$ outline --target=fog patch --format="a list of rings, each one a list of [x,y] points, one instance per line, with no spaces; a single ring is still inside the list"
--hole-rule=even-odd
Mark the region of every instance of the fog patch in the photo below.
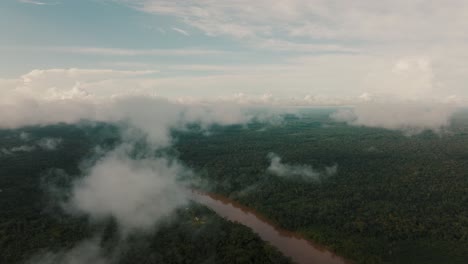
[[[280,177],[294,179],[301,179],[299,180],[318,182],[324,177],[333,175],[337,173],[338,169],[337,163],[330,167],[326,167],[322,170],[318,170],[309,165],[291,164],[286,164],[282,162],[281,157],[274,153],[269,153],[268,156],[270,163],[269,167],[267,168],[267,172]]]
[[[37,142],[37,144],[41,149],[50,151],[55,150],[56,150],[61,143],[62,143],[62,139],[60,138],[43,138]]]
[[[410,103],[383,103],[381,104],[369,104],[359,105],[349,109],[340,109],[333,113],[330,117],[337,122],[344,122],[350,125],[359,126],[375,127],[401,131],[406,135],[415,135],[427,130],[437,133],[441,133],[447,129],[451,123],[451,118],[456,111],[455,107],[445,104],[431,104],[433,105]]]
[[[4,147],[0,149],[0,157],[3,156],[9,156],[22,153],[26,153],[34,151],[38,149],[38,148],[44,150],[51,151],[56,150],[59,145],[61,144],[62,140],[63,139],[55,138],[45,138],[35,142],[32,142],[28,143],[33,145],[24,145],[16,146],[8,148]],[[29,141],[32,137],[28,134],[23,132],[19,136],[22,141]]]
[[[57,252],[46,252],[33,256],[26,264],[83,264],[87,263],[91,264],[107,264],[112,263],[109,257],[104,254],[101,248],[97,239],[90,239],[82,242],[77,245],[71,249]]]
[[[181,175],[187,173],[185,168],[177,162],[162,158],[147,158],[135,160],[128,155],[129,148],[122,146],[107,154],[96,163],[83,178],[75,182],[71,197],[67,204],[70,210],[85,213],[98,220],[113,216],[124,230],[147,229],[152,228],[159,219],[170,214],[176,208],[186,203],[187,197],[181,185],[177,183],[177,178]]]
[[[19,153],[25,153],[34,151],[36,148],[35,146],[27,145],[20,145],[22,146],[18,146],[9,148],[4,148],[0,149],[0,156],[6,156],[13,155]]]
[[[28,141],[31,137],[31,135],[29,133],[25,132],[21,132],[19,136],[19,138],[23,141]]]

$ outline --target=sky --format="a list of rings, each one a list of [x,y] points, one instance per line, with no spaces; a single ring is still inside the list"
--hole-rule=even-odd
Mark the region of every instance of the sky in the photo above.
[[[468,2],[461,0],[435,1],[404,1],[274,0],[247,1],[243,0],[88,0],[6,0],[0,2],[0,87],[11,86],[11,82],[27,79],[32,83],[41,82],[41,86],[54,87],[77,82],[86,92],[111,95],[130,91],[149,92],[168,97],[193,97],[266,96],[278,98],[291,98],[346,103],[354,98],[395,98],[407,100],[464,100],[468,95],[466,87],[468,72],[466,45],[468,41]]]

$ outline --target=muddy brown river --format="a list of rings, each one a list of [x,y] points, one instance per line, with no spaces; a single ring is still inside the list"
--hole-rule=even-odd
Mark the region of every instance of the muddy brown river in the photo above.
[[[250,228],[264,240],[268,242],[275,247],[286,256],[290,257],[295,263],[304,264],[344,264],[349,262],[320,246],[303,238],[301,235],[282,229],[254,210],[244,206],[223,196],[212,194],[193,191],[192,194],[194,200],[210,208],[218,214],[228,220],[240,223]]]

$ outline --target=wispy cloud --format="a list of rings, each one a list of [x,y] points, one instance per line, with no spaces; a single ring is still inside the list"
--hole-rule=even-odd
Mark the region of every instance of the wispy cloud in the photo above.
[[[190,34],[186,31],[182,29],[175,27],[170,28],[174,31],[186,36],[190,36]]]
[[[30,0],[18,0],[18,2],[29,4],[40,5],[46,5],[46,3],[38,1]]]
[[[67,53],[96,55],[107,56],[197,56],[212,55],[227,54],[231,51],[209,49],[188,48],[180,49],[128,49],[118,48],[96,47],[86,47],[64,46],[37,47],[19,46],[14,47],[12,46],[0,46],[0,50],[30,51],[41,52],[50,52]]]
[[[40,5],[55,5],[58,3],[56,2],[51,3],[39,1],[33,0],[17,0],[18,2],[27,4]]]
[[[360,4],[348,2],[341,2],[337,5],[335,1],[319,0],[302,0],[280,1],[263,0],[253,1],[245,0],[235,1],[231,0],[219,1],[210,0],[201,2],[194,0],[181,1],[161,0],[140,0],[138,1],[123,1],[144,12],[175,16],[188,25],[201,30],[210,35],[228,35],[238,38],[254,37],[261,38],[272,36],[276,38],[305,37],[316,39],[328,39],[332,40],[349,39],[373,40],[378,39],[433,39],[437,32],[446,37],[453,38],[459,38],[464,36],[464,30],[468,23],[465,18],[468,12],[468,4],[463,0],[452,0],[448,6],[445,2],[422,3],[417,1],[409,3],[403,0],[377,2],[370,0],[359,1]]]

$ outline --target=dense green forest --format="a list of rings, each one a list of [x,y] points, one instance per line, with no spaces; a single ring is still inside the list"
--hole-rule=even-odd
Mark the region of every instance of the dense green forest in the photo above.
[[[346,257],[359,263],[466,263],[468,259],[468,132],[467,112],[462,112],[454,117],[452,127],[442,134],[435,134],[429,131],[409,137],[398,131],[392,131],[376,128],[354,127],[328,120],[331,110],[305,111],[301,117],[287,116],[281,125],[252,124],[248,126],[213,127],[209,136],[196,132],[176,133],[177,142],[176,147],[182,160],[197,171],[202,180],[198,187],[227,196],[256,209],[285,228],[297,231]],[[337,163],[338,169],[336,175],[324,177],[318,182],[307,182],[292,178],[278,177],[267,171],[270,161],[267,157],[269,153],[277,153],[285,164],[308,164],[319,170]]]
[[[401,132],[376,128],[354,127],[329,120],[330,109],[302,110],[301,115],[287,115],[282,122],[267,123],[255,122],[247,125],[210,127],[208,133],[195,124],[182,131],[172,131],[175,144],[155,155],[171,155],[196,172],[188,180],[196,188],[227,196],[258,211],[286,229],[296,231],[357,263],[467,263],[468,257],[468,114],[463,112],[454,117],[451,128],[439,135],[429,131],[413,136],[406,136]],[[61,252],[98,235],[99,246],[111,255],[119,251],[119,263],[285,263],[290,262],[246,227],[222,219],[206,208],[192,203],[178,210],[151,233],[140,233],[122,238],[112,218],[96,223],[84,216],[72,216],[62,211],[56,201],[62,199],[52,192],[50,186],[62,190],[59,195],[66,196],[72,180],[81,175],[82,162],[92,160],[97,148],[111,150],[121,141],[118,125],[84,123],[77,125],[59,125],[0,131],[0,263],[22,263],[42,252]],[[278,155],[284,164],[308,166],[320,172],[331,166],[337,166],[337,173],[323,174],[317,181],[305,181],[300,178],[278,176],[268,170],[270,152]],[[39,140],[44,138],[61,138],[61,144],[53,150],[42,147]]]
[[[77,126],[65,125],[26,128],[19,130],[0,130],[0,263],[34,263],[61,264],[64,260],[60,254],[80,245],[84,241],[94,241],[102,251],[103,257],[111,263],[250,263],[291,263],[274,248],[264,242],[248,228],[236,223],[232,223],[223,219],[205,207],[194,203],[189,204],[157,223],[157,228],[149,232],[137,232],[123,236],[112,218],[98,222],[92,221],[86,216],[73,216],[61,210],[58,201],[66,195],[73,179],[80,176],[81,166],[95,154],[95,146],[105,149],[112,149],[120,140],[118,127],[109,125],[85,123]],[[61,138],[61,143],[53,149],[41,147],[40,143],[42,138]],[[53,188],[61,190],[58,194],[53,192]]]

